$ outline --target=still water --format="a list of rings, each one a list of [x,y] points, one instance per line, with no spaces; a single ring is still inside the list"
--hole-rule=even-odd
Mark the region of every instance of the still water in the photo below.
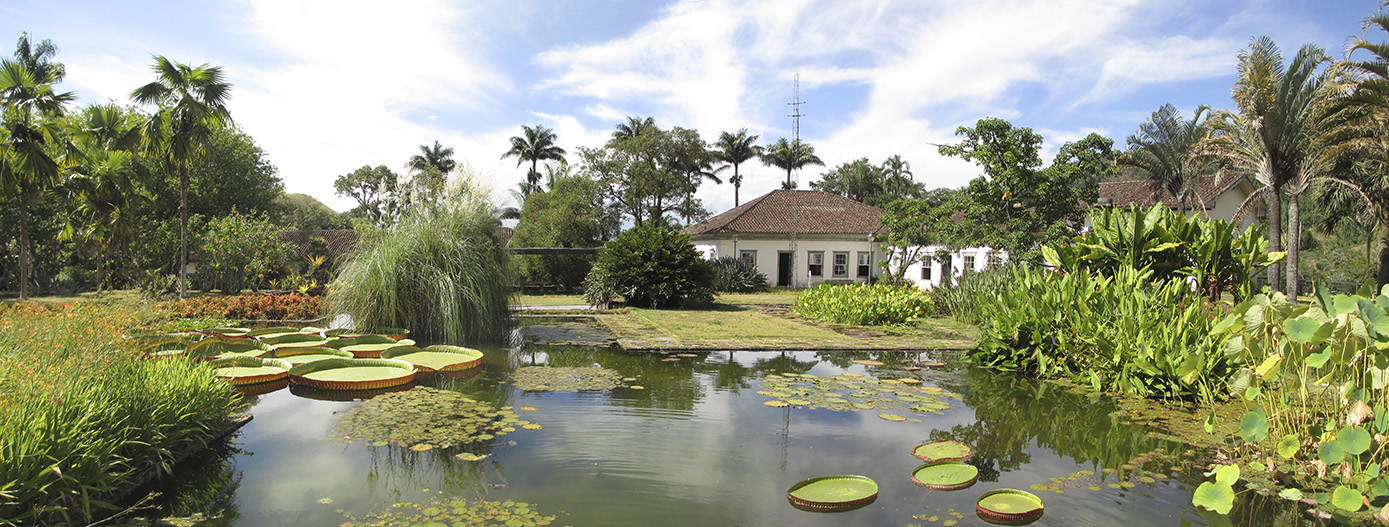
[[[1107,399],[1068,392],[1047,384],[973,369],[949,357],[920,353],[714,352],[672,361],[602,347],[522,345],[512,349],[487,349],[482,372],[467,378],[434,377],[421,384],[456,391],[497,406],[535,407],[520,417],[542,424],[541,430],[517,430],[474,452],[492,454],[481,462],[455,460],[456,448],[417,452],[394,446],[375,447],[329,441],[328,434],[338,416],[360,402],[313,399],[310,394],[284,389],[252,398],[254,419],[224,444],[179,466],[176,479],[163,483],[158,503],[177,515],[205,512],[216,518],[210,526],[340,525],[346,513],[360,516],[401,501],[423,502],[440,498],[527,502],[560,525],[601,526],[943,525],[951,510],[962,513],[959,526],[988,525],[973,513],[976,497],[994,488],[1023,488],[1081,471],[1093,471],[1092,483],[1058,493],[1034,490],[1046,504],[1045,516],[1031,525],[1124,526],[1227,525],[1231,520],[1198,511],[1190,503],[1191,493],[1203,477],[1196,468],[1118,490],[1107,485],[1118,480],[1106,472],[1150,452],[1181,453],[1189,446],[1151,438],[1148,430],[1108,415],[1116,409]],[[847,372],[876,376],[883,370],[851,362],[869,357],[889,364],[942,359],[948,366],[905,374],[958,395],[941,414],[919,414],[921,422],[888,422],[874,412],[767,407],[761,379],[769,374],[800,373],[829,377]],[[969,489],[930,492],[912,484],[909,474],[921,463],[908,453],[918,444],[952,438],[974,446],[981,479]],[[818,513],[794,509],[786,500],[786,489],[807,477],[858,473],[878,481],[881,496],[869,506],[848,512]],[[622,387],[603,392],[524,392],[509,384],[509,372],[526,365],[599,366],[615,370],[645,389]],[[1239,506],[1230,518],[1238,525],[1299,525],[1308,520],[1294,510],[1267,501]]]

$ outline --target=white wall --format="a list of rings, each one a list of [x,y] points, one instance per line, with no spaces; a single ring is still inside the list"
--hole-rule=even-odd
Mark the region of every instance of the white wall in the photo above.
[[[935,260],[934,255],[943,247],[939,246],[926,246],[921,254],[927,255],[927,259],[907,266],[904,277],[922,289],[931,289],[941,284],[945,269],[943,264]],[[996,251],[987,247],[971,247],[951,253],[949,269],[950,276],[957,278],[963,275],[966,270],[965,263],[966,256],[972,257],[973,265],[968,270],[972,272],[981,272],[988,269],[989,255],[996,252],[999,263],[1005,263],[1009,260],[1006,251]],[[922,278],[923,266],[931,266],[930,279]],[[895,261],[891,268],[898,268]]]
[[[742,237],[736,242],[731,239],[697,240],[693,242],[694,247],[709,259],[727,256],[737,257],[744,251],[756,251],[755,260],[758,267],[766,276],[771,285],[776,286],[778,278],[778,255],[784,252],[792,253],[792,287],[807,288],[827,281],[866,282],[868,278],[881,275],[882,271],[878,263],[884,260],[885,256],[878,248],[878,243],[867,241],[866,236],[861,240],[843,239],[799,239],[753,238]],[[832,277],[834,252],[848,252],[847,277]],[[811,276],[808,261],[810,252],[824,251],[824,265],[820,276]],[[868,276],[858,277],[858,260],[860,251],[869,253]]]

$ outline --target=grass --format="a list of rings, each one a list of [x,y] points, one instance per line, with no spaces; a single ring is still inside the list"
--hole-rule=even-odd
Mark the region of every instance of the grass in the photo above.
[[[43,524],[85,524],[103,509],[113,507],[102,500],[148,476],[168,469],[175,454],[204,443],[211,431],[224,426],[238,401],[229,387],[215,379],[206,365],[180,360],[148,361],[138,353],[132,340],[122,337],[130,328],[150,323],[164,317],[155,303],[112,297],[65,303],[23,302],[0,307],[0,460],[0,525]]]
[[[728,305],[793,305],[801,291],[795,290],[775,290],[770,292],[752,293],[720,293],[716,299],[716,303]]]
[[[584,300],[581,295],[518,295],[511,305],[538,306],[577,305],[585,306],[588,304]]]
[[[899,349],[963,349],[972,346],[975,332],[970,326],[946,319],[928,319],[910,326],[838,330],[805,321],[727,306],[718,306],[708,310],[662,310],[632,309],[627,314],[598,316],[598,320],[610,329],[624,348],[631,351],[710,350],[776,350],[799,349],[834,350]]]

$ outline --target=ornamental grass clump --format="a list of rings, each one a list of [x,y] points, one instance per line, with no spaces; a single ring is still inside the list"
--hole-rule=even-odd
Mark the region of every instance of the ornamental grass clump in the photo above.
[[[861,284],[839,285],[822,284],[799,295],[793,309],[797,315],[810,319],[839,324],[870,326],[906,324],[928,315],[931,305],[929,294],[912,286],[898,286]]]
[[[177,453],[204,445],[211,432],[224,426],[239,401],[228,386],[216,380],[206,365],[182,360],[149,360],[140,355],[133,340],[121,336],[130,328],[148,324],[163,316],[156,306],[138,302],[86,301],[52,306],[24,303],[0,310],[0,461],[0,525],[41,524],[86,524],[103,510],[114,508],[111,496],[158,472],[168,472]]]
[[[413,338],[422,342],[473,343],[503,342],[510,334],[508,305],[513,281],[509,257],[499,237],[500,220],[492,213],[485,192],[466,182],[455,187],[448,198],[438,205],[425,205],[411,210],[377,240],[354,255],[328,289],[329,313],[349,315],[357,328],[380,326],[411,328]]]

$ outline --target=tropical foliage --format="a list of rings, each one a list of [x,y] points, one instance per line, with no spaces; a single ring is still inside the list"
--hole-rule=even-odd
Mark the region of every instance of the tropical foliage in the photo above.
[[[927,293],[911,286],[898,286],[859,284],[838,285],[822,284],[799,295],[793,309],[796,314],[806,318],[838,324],[869,326],[906,324],[930,314],[932,303]]]
[[[725,163],[733,168],[734,174],[728,180],[734,187],[734,207],[740,205],[739,190],[744,179],[739,170],[740,165],[763,154],[764,147],[755,144],[760,136],[755,134],[749,134],[748,129],[744,128],[734,133],[722,132],[719,138],[714,144],[715,156],[719,162]]]
[[[783,189],[792,189],[796,187],[796,183],[792,179],[793,171],[809,165],[824,165],[823,161],[815,154],[815,150],[813,146],[798,139],[790,142],[783,136],[774,143],[763,148],[760,158],[765,165],[777,167],[787,172],[787,180],[783,185]]]
[[[664,224],[669,213],[692,219],[708,216],[698,199],[693,198],[693,194],[703,181],[714,158],[695,130],[676,127],[670,130],[661,130],[649,119],[629,125],[621,125],[603,148],[580,148],[581,174],[599,182],[604,186],[605,197],[626,217],[630,217],[637,226]]]
[[[555,178],[547,190],[533,193],[525,201],[511,243],[512,247],[564,248],[598,247],[615,236],[619,226],[619,217],[616,210],[606,205],[603,199],[603,188],[594,180],[576,176]],[[592,255],[552,254],[518,255],[514,258],[520,274],[525,279],[551,283],[568,290],[580,285],[592,267]]]
[[[1184,213],[1189,205],[1198,210],[1205,206],[1200,201],[1198,186],[1200,178],[1213,172],[1215,167],[1207,157],[1194,155],[1197,146],[1211,134],[1207,121],[1211,109],[1206,105],[1198,106],[1191,119],[1185,119],[1174,105],[1166,104],[1152,114],[1149,119],[1140,125],[1137,133],[1129,136],[1126,142],[1126,151],[1116,159],[1120,165],[1132,168],[1148,178],[1156,196],[1162,193],[1175,197],[1178,211]]]
[[[714,291],[721,292],[737,293],[765,291],[770,286],[766,275],[758,269],[755,262],[736,257],[726,256],[712,260],[713,282]]]
[[[616,296],[622,297],[629,306],[668,308],[683,304],[706,303],[713,300],[713,272],[710,265],[693,246],[688,235],[667,227],[638,226],[628,230],[604,245],[592,270],[584,282],[586,300],[595,305],[608,303]]]
[[[550,160],[563,162],[566,154],[564,149],[556,145],[556,136],[552,130],[541,125],[529,126],[523,126],[523,135],[511,137],[511,149],[502,155],[503,158],[516,156],[518,168],[524,161],[530,161],[532,165],[527,175],[523,192],[527,195],[539,190],[540,174],[537,166],[540,161]]]

